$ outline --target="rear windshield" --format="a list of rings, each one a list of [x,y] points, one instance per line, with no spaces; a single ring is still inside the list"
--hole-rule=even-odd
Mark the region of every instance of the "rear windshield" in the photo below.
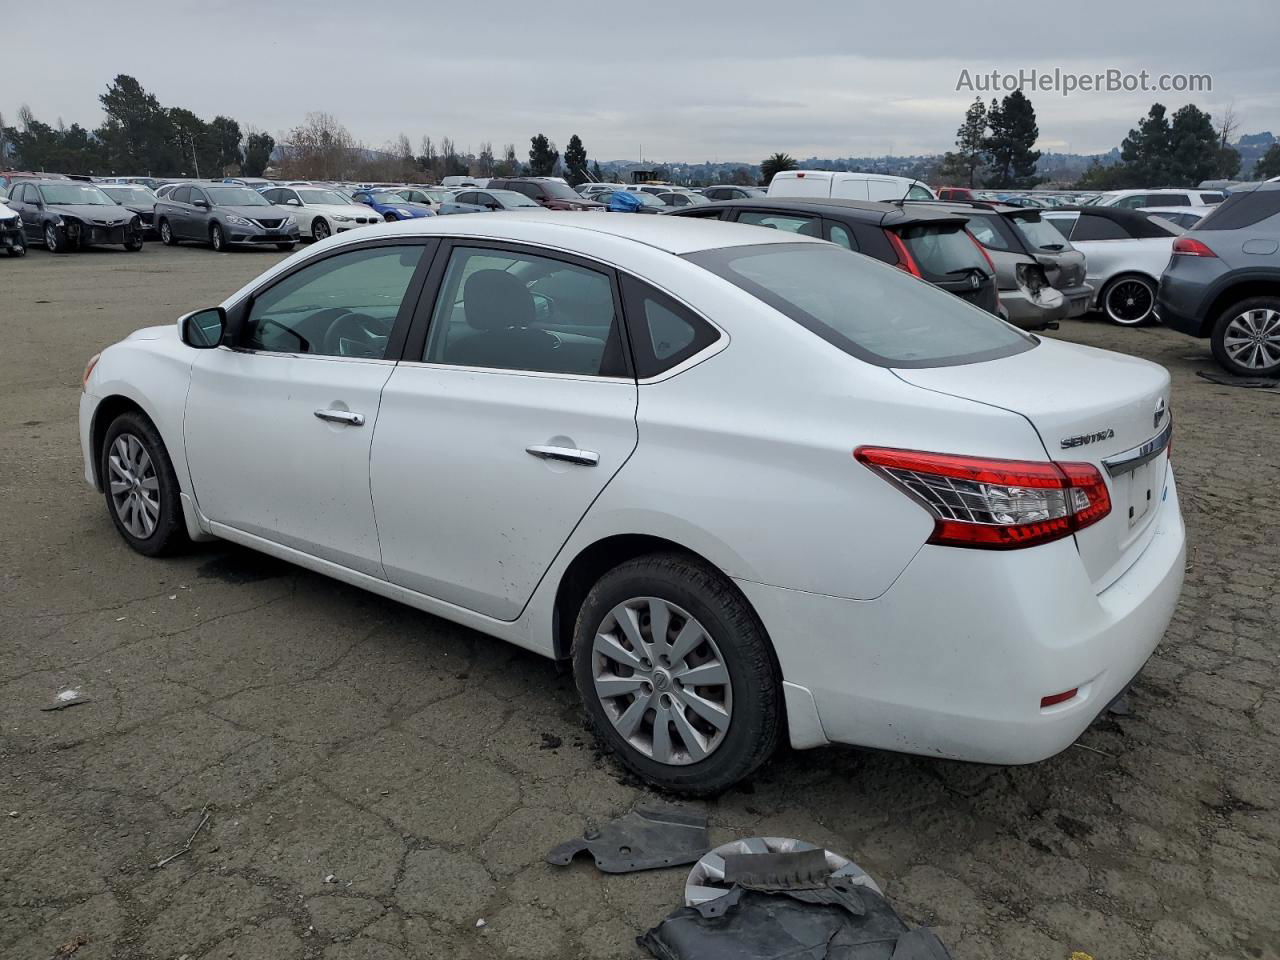
[[[1060,221],[1051,222],[1038,219],[1033,220],[1016,217],[1013,222],[1031,248],[1059,252],[1069,248],[1069,243],[1059,227],[1054,225]]]
[[[1031,349],[1038,342],[988,313],[901,270],[827,243],[781,243],[715,249],[688,254],[686,258],[746,291],[852,356],[885,367],[930,367],[956,365],[1004,357]],[[956,235],[982,258],[969,238],[961,231]]]
[[[976,269],[985,273],[990,269],[985,256],[965,231],[959,225],[940,227],[932,223],[902,228],[898,233],[925,278],[935,282],[953,280],[966,276]]]
[[[1280,212],[1280,190],[1272,189],[1256,189],[1248,192],[1230,194],[1223,203],[1218,205],[1196,224],[1197,230],[1229,230],[1252,226]]]

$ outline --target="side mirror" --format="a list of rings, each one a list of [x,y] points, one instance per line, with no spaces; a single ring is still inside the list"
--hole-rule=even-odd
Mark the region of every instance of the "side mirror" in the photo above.
[[[210,349],[219,346],[226,330],[227,319],[225,311],[221,306],[192,312],[180,318],[178,322],[181,340],[185,345],[197,349]]]
[[[492,202],[485,205],[490,210],[495,211],[501,209],[500,204]]]
[[[204,209],[209,209],[209,202],[201,199],[193,201],[193,206]]]
[[[298,207],[302,206],[299,200],[295,198],[292,198],[288,200],[287,199],[286,204],[290,206]]]

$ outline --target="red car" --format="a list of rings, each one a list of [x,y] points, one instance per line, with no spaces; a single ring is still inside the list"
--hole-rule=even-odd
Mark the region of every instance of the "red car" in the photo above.
[[[512,190],[531,198],[541,206],[548,210],[602,211],[606,209],[606,205],[583,197],[561,180],[541,177],[522,177],[518,178],[491,178],[486,186],[490,189],[499,189]]]
[[[971,201],[975,199],[973,192],[970,188],[958,187],[940,187],[935,189],[937,195],[939,200],[952,201]]]

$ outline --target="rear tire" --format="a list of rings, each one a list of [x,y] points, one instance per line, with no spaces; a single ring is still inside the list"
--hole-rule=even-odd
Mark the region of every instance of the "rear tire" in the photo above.
[[[108,510],[116,529],[133,549],[146,556],[160,556],[181,549],[189,543],[180,498],[180,488],[169,456],[163,442],[151,421],[140,412],[130,411],[120,415],[108,426],[99,455],[99,469]]]
[[[167,219],[161,219],[159,226],[159,232],[161,241],[164,245],[171,246],[177,246],[179,241],[173,232],[170,224]]]
[[[1210,338],[1211,347],[1215,360],[1227,371],[1238,376],[1257,377],[1280,377],[1280,297],[1264,296],[1244,300],[1230,306],[1220,315],[1214,324]]]
[[[221,252],[225,250],[226,246],[225,235],[222,228],[218,223],[213,223],[210,228],[210,240],[212,247],[215,252]]]
[[[1153,322],[1156,302],[1156,284],[1144,275],[1127,274],[1110,280],[1102,295],[1101,304],[1109,320],[1119,325],[1137,327]]]
[[[576,685],[593,728],[629,769],[658,789],[698,796],[719,794],[752,773],[772,755],[781,741],[784,725],[780,679],[765,629],[741,593],[718,571],[698,559],[677,553],[646,555],[623,563],[601,577],[584,600],[575,625],[572,658]],[[712,668],[729,683],[692,684],[680,678],[700,669],[702,680],[712,680]],[[622,621],[631,611],[642,643],[637,648]],[[681,638],[692,623],[691,637],[702,637],[689,650],[681,650]],[[639,704],[636,725],[627,724],[627,713]],[[621,638],[627,646],[611,645],[611,638]],[[639,663],[635,669],[623,665],[629,659]],[[657,723],[662,717],[663,736],[659,737]],[[706,718],[718,715],[719,727]],[[613,649],[614,655],[601,654],[600,649]],[[655,759],[665,752],[668,763]],[[615,692],[622,686],[636,691]]]

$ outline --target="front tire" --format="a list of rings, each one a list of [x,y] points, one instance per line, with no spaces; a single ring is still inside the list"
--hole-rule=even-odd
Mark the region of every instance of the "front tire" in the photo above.
[[[295,247],[296,244],[292,242],[280,243],[276,244],[278,250],[285,252],[292,251]]]
[[[210,228],[210,242],[215,252],[221,252],[225,250],[226,246],[225,234],[220,224],[214,223]]]
[[[1247,299],[1231,306],[1221,314],[1215,323],[1210,338],[1212,352],[1216,360],[1224,369],[1239,376],[1258,377],[1280,377],[1280,297],[1265,296]]]
[[[171,225],[167,219],[162,219],[159,226],[160,239],[163,244],[169,246],[178,246],[178,240],[172,229]]]
[[[138,411],[122,413],[108,427],[99,458],[99,469],[109,513],[118,532],[134,550],[147,556],[158,556],[173,552],[189,542],[182,513],[180,490],[172,464],[163,442],[151,421]]]
[[[9,247],[7,251],[9,257],[20,257],[26,255],[26,246]]]
[[[67,248],[67,242],[65,238],[55,225],[51,223],[46,223],[43,230],[43,236],[45,245],[47,250],[52,253],[58,253],[65,252]]]
[[[1115,278],[1108,285],[1102,296],[1103,309],[1110,320],[1118,325],[1135,327],[1147,324],[1153,320],[1156,302],[1156,287],[1154,282],[1145,276],[1131,274]]]
[[[143,248],[143,240],[140,236],[133,239],[125,241],[124,246],[124,250],[131,252],[140,252]]]
[[[600,578],[583,603],[576,622],[572,655],[576,685],[595,731],[633,772],[659,789],[691,795],[716,795],[751,774],[775,752],[783,733],[783,704],[778,673],[764,627],[741,594],[722,574],[700,560],[676,553],[647,555],[621,564]]]
[[[397,222],[399,218],[393,213],[388,212],[384,216],[385,222]]]
[[[331,235],[331,231],[326,221],[322,218],[316,218],[311,225],[311,231],[313,240],[317,242],[327,239]]]

